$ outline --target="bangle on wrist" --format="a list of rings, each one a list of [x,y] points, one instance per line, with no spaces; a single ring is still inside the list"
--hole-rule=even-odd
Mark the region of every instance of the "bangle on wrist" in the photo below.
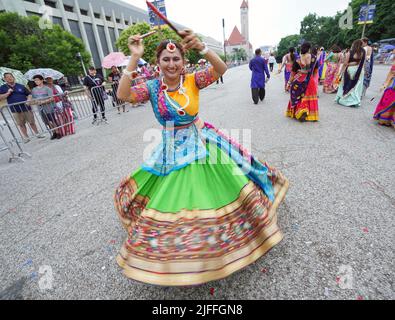
[[[207,54],[209,50],[209,49],[206,43],[204,42],[201,43],[205,46],[204,47],[200,52],[199,50],[199,54],[203,56]]]
[[[128,71],[126,68],[123,72],[123,75],[127,76],[128,78],[132,79],[132,73],[133,75],[134,71]]]

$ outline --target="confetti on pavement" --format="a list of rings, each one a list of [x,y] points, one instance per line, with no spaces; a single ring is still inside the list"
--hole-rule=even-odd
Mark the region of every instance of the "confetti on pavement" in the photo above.
[[[210,288],[210,295],[212,295],[213,296],[215,292],[215,289],[214,288]]]
[[[22,266],[22,267],[31,266],[33,263],[34,262],[30,259],[26,261]]]
[[[38,278],[38,273],[37,272],[33,272],[30,276],[30,279],[33,280],[37,278]]]
[[[324,295],[327,297],[329,297],[329,292],[330,294],[329,289],[330,288],[325,288]]]

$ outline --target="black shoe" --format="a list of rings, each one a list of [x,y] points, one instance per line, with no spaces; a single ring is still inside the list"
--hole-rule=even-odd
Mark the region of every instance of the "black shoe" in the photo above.
[[[63,137],[61,135],[57,135],[57,139],[61,139]]]
[[[51,136],[50,140],[58,139],[56,138],[58,137],[56,133],[53,133],[52,138]]]
[[[299,121],[302,122],[306,122],[307,114],[308,113],[302,113],[304,114],[300,117]]]

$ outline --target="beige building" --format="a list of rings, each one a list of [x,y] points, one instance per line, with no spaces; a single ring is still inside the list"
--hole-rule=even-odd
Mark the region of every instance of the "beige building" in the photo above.
[[[96,68],[101,68],[101,62],[106,55],[117,50],[115,43],[122,31],[131,25],[141,22],[145,22],[149,23],[149,18],[147,10],[143,10],[123,1],[117,0],[7,0],[0,0],[0,12],[16,12],[23,16],[35,15],[42,16],[48,14],[52,22],[59,25],[83,41],[87,50],[92,56],[93,63]],[[221,42],[206,36],[202,35],[203,40],[207,43],[210,48],[219,53],[223,52],[222,46]],[[175,23],[176,27],[181,29],[186,28],[179,24]]]

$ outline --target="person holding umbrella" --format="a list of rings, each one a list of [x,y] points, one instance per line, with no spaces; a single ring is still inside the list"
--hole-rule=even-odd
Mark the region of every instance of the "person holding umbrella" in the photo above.
[[[39,74],[32,77],[35,83],[36,87],[34,87],[32,91],[32,95],[28,101],[29,106],[33,104],[39,105],[39,110],[43,121],[52,133],[51,140],[58,139],[62,138],[62,135],[56,118],[55,111],[56,106],[54,101],[54,97],[52,89],[51,89],[44,84],[44,77]],[[30,100],[32,96],[34,100]]]
[[[118,113],[119,114],[121,114],[120,110],[120,106],[122,105],[123,111],[124,114],[126,112],[125,105],[121,100],[117,99],[116,94],[120,80],[122,75],[116,66],[115,65],[111,67],[111,72],[108,76],[108,81],[110,82],[112,86],[112,90],[110,92],[111,97],[112,95],[113,101],[113,106],[116,107],[117,105]]]

